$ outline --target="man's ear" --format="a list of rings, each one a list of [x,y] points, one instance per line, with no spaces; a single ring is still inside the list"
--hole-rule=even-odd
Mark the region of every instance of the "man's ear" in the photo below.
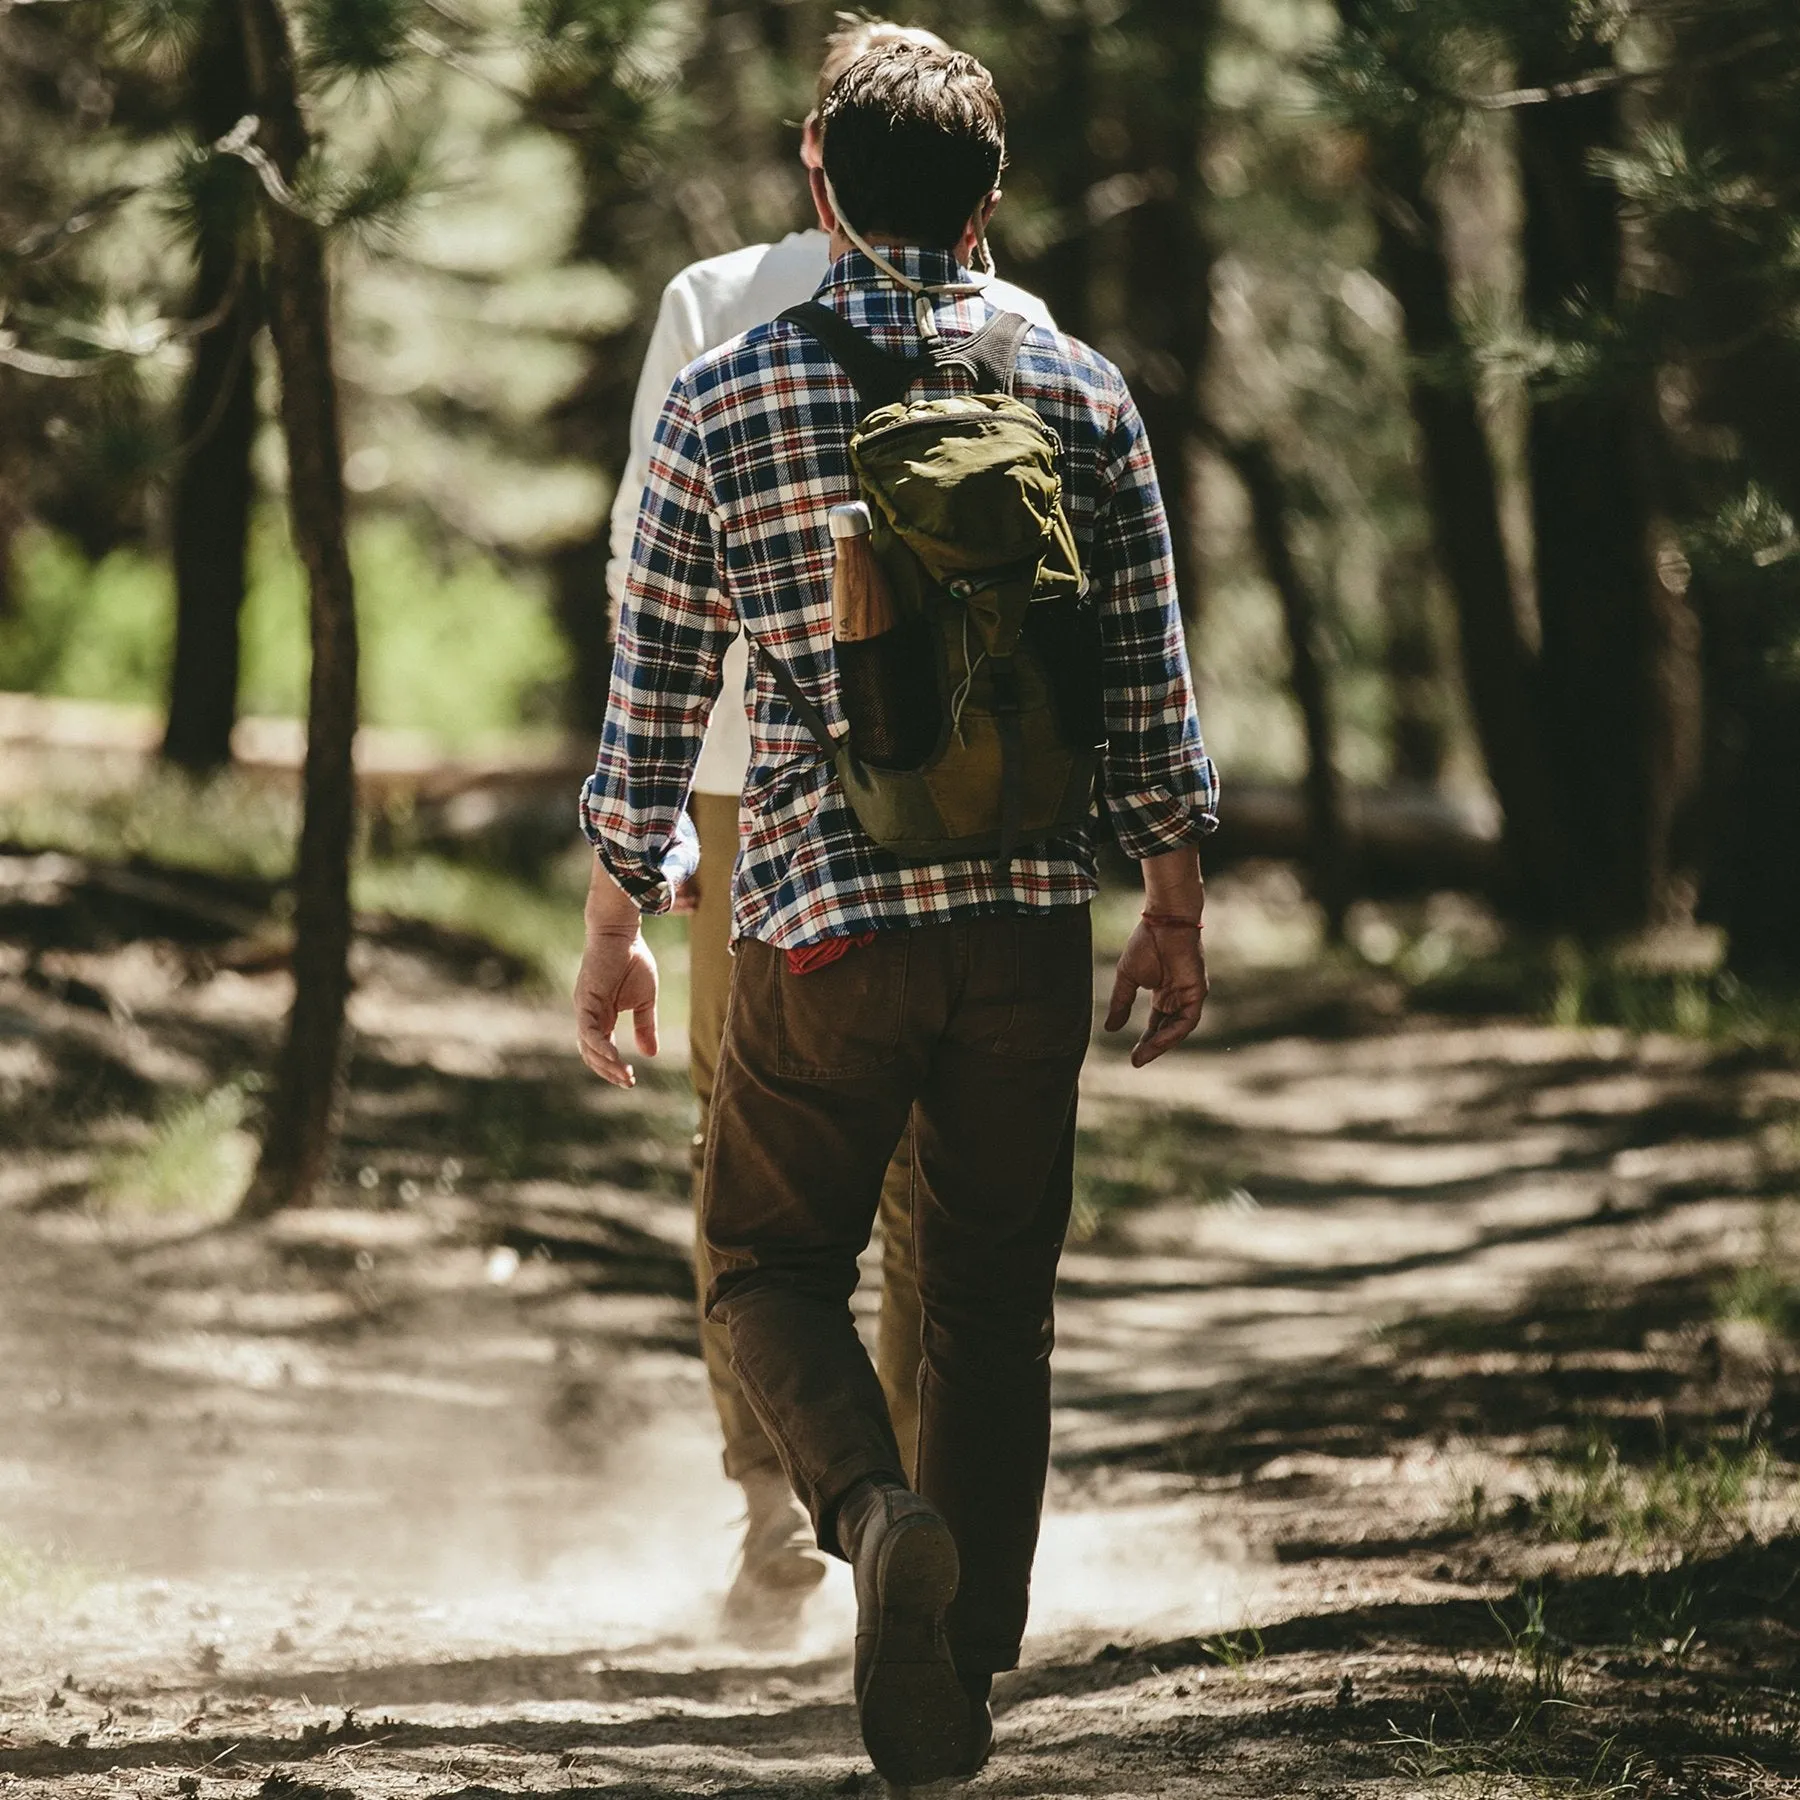
[[[984,243],[987,229],[1001,196],[1001,190],[996,188],[987,195],[972,215],[955,252],[959,261],[969,262],[978,247]]]
[[[827,196],[822,166],[808,166],[809,186],[814,203],[819,228],[828,235],[837,229],[837,219]]]

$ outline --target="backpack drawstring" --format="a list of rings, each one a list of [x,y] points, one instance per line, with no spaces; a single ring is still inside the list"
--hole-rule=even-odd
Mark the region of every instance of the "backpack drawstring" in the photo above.
[[[959,743],[966,747],[961,725],[963,712],[969,699],[976,673],[988,654],[985,649],[971,662],[969,641],[970,617],[966,609],[962,616],[962,647],[965,663],[965,676],[952,697],[951,724]]]
[[[914,296],[915,316],[921,338],[929,342],[939,337],[933,309],[934,299],[974,296],[982,293],[992,277],[986,273],[972,273],[966,278],[950,282],[928,283],[909,275],[869,243],[848,219],[828,175],[820,169],[826,196],[838,224],[852,244],[892,280]],[[982,251],[984,260],[988,260],[983,238]]]

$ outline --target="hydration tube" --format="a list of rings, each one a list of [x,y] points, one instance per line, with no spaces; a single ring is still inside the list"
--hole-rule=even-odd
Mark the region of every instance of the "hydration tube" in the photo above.
[[[926,283],[907,274],[872,245],[847,218],[830,179],[821,166],[825,194],[838,224],[852,244],[888,277],[914,296],[915,313],[921,337],[930,340],[939,337],[933,314],[933,299],[971,296],[982,293],[992,277],[987,273],[972,273],[965,278],[945,283]],[[985,243],[981,241],[985,261]]]

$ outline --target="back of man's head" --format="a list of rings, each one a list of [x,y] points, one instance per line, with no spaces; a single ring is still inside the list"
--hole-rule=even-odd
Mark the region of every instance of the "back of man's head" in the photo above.
[[[972,56],[927,44],[904,42],[882,46],[852,61],[819,108],[824,170],[844,216],[861,234],[937,248],[954,248],[983,199],[996,187],[1004,160],[1004,113],[989,72]]]
[[[815,97],[815,112],[851,64],[870,52],[894,44],[910,43],[946,51],[950,47],[936,34],[922,27],[902,25],[884,20],[858,18],[849,14],[839,13],[840,25],[825,37],[825,53],[819,69]]]

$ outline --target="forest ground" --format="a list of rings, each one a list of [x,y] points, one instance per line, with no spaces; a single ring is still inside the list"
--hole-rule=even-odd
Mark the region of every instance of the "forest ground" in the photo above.
[[[280,945],[255,885],[14,852],[0,857],[0,1793],[330,1800],[367,1796],[873,1796],[848,1699],[848,1584],[836,1571],[797,1646],[760,1651],[724,1644],[714,1626],[735,1537],[694,1343],[686,1272],[688,1103],[678,1040],[628,1097],[599,1088],[574,1057],[566,1004],[482,942],[391,918],[364,921],[340,1204],[240,1230],[208,1218],[244,1173],[245,1072],[265,1068],[285,1001]],[[1800,1386],[1789,1206],[1800,1185],[1800,1060],[1782,1040],[1555,1026],[1357,963],[1286,957],[1254,882],[1222,883],[1213,912],[1216,992],[1199,1039],[1143,1073],[1101,1039],[1086,1074],[1081,1194],[1060,1290],[1055,1470],[1025,1666],[998,1684],[1000,1750],[972,1796],[1765,1795],[1800,1782]]]

